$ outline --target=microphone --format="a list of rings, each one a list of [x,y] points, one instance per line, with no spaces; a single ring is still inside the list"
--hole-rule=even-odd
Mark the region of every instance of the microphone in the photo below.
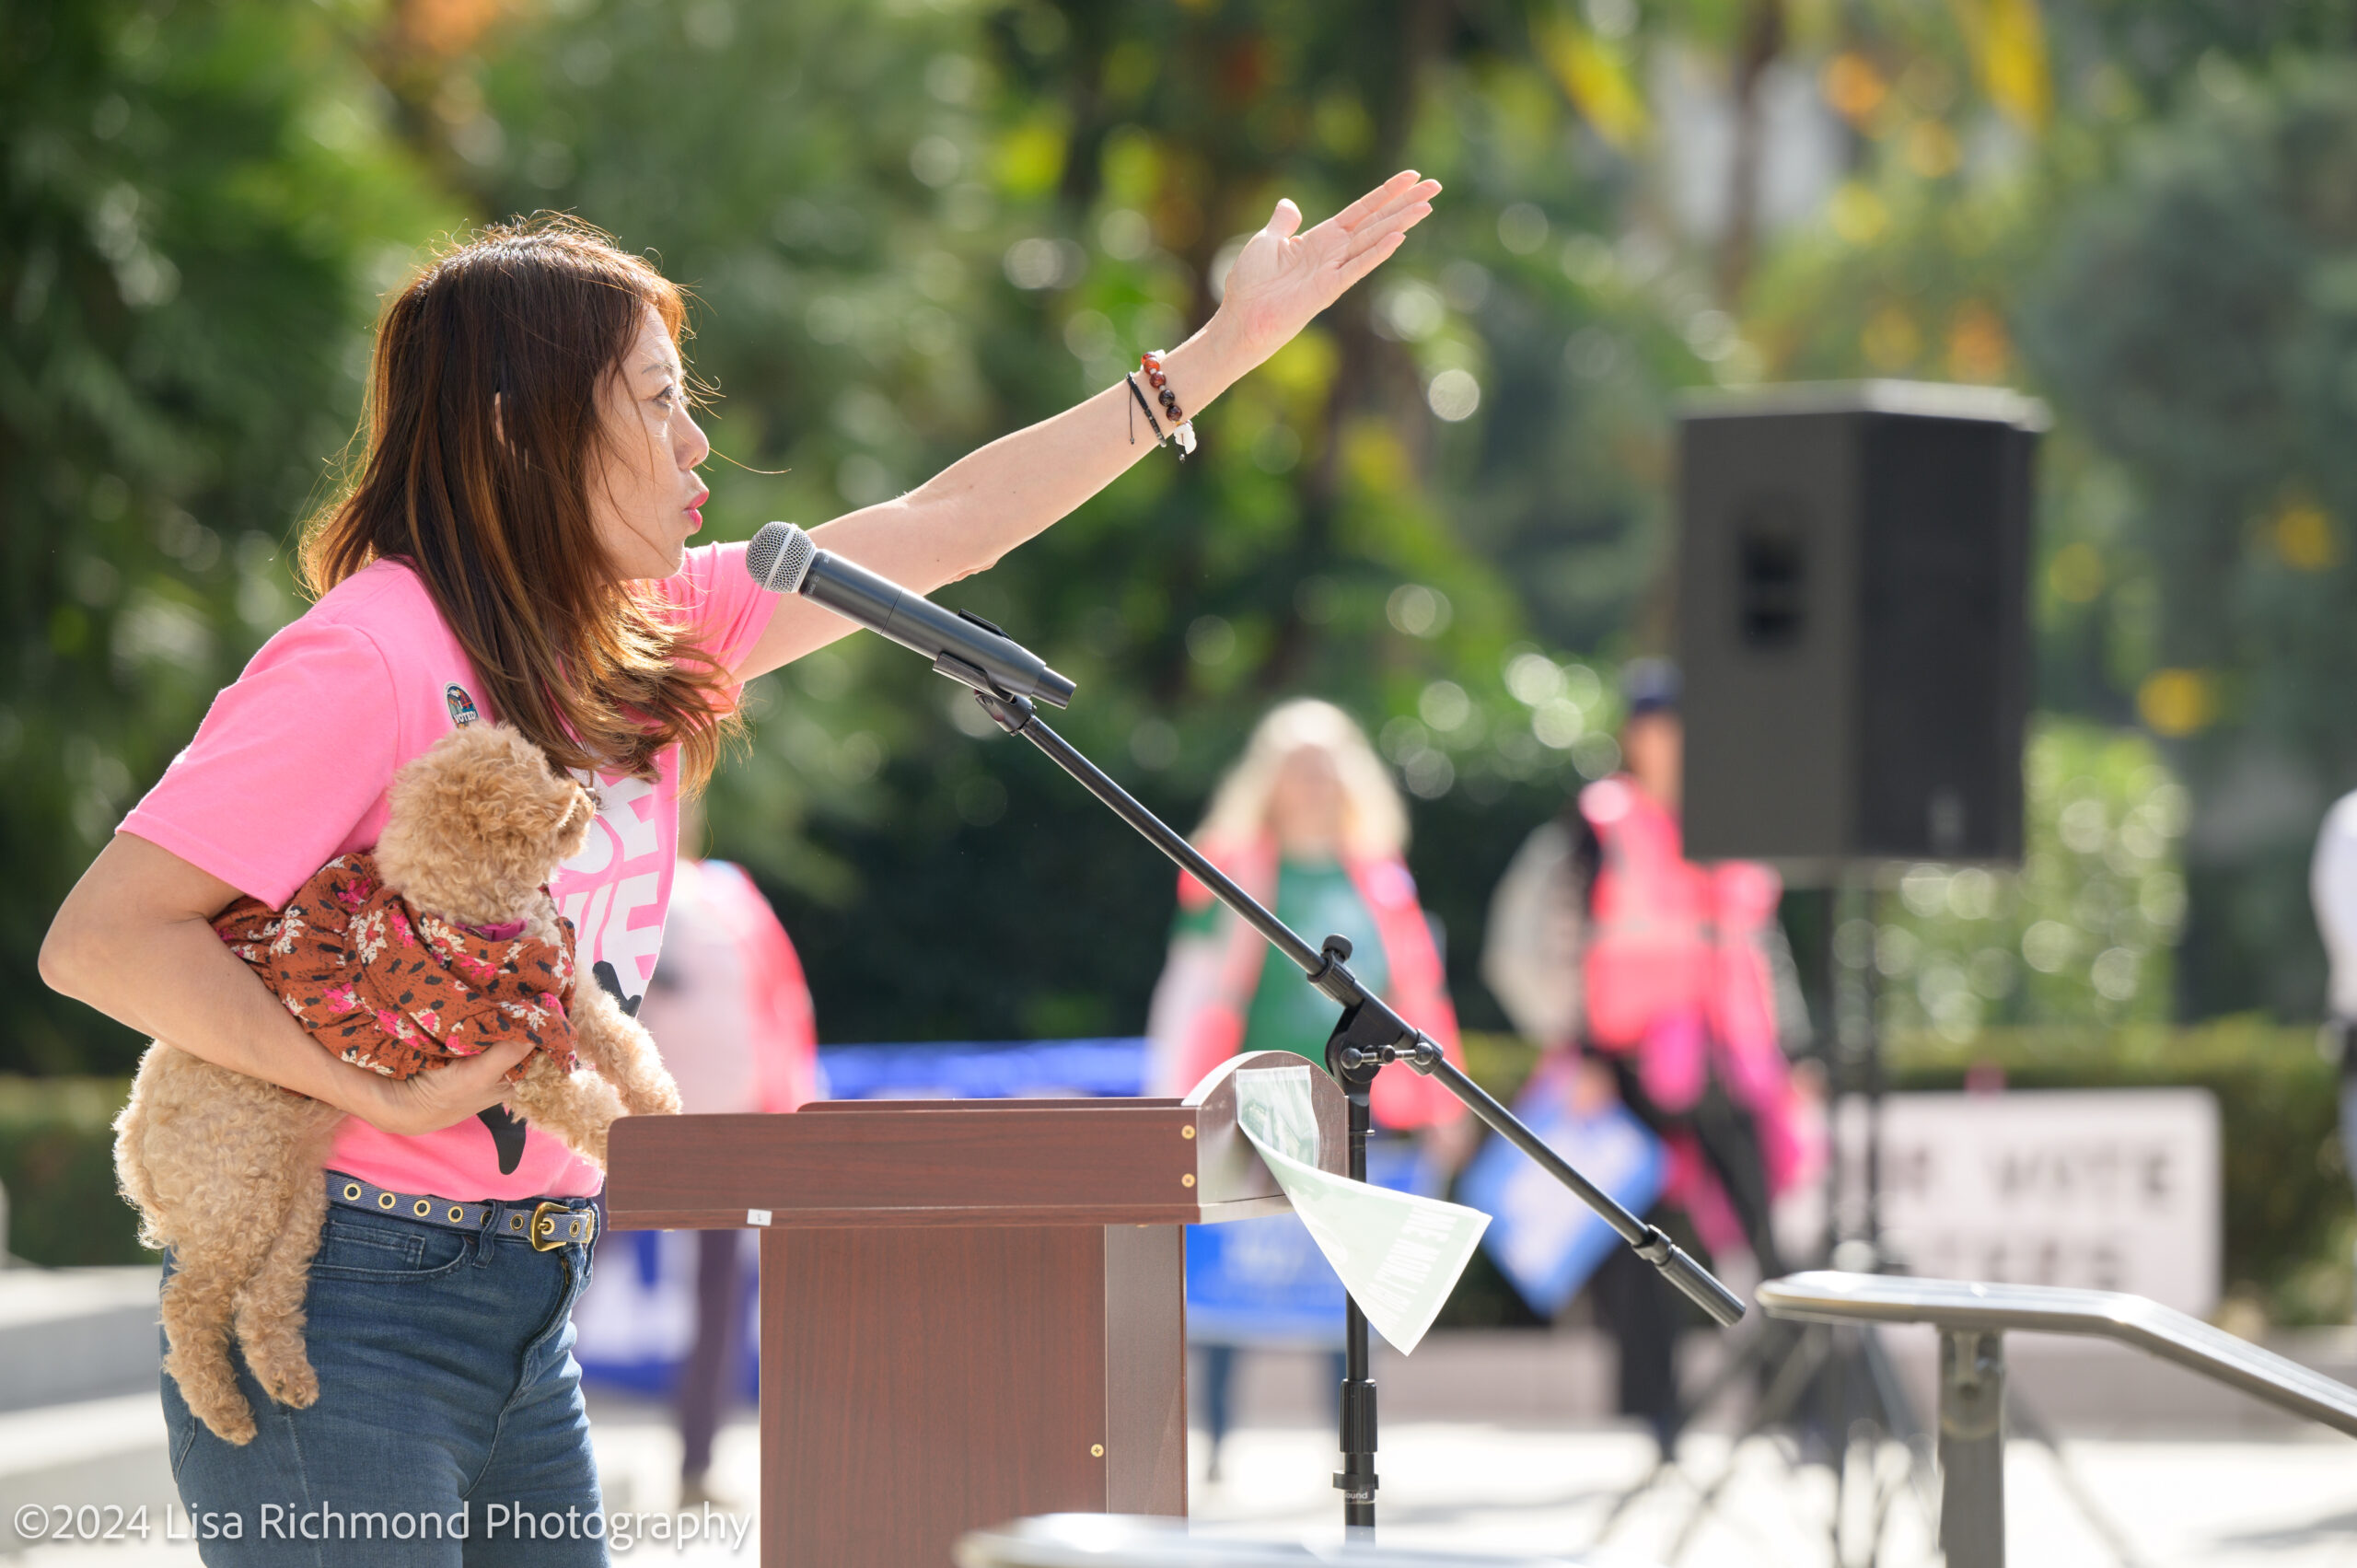
[[[1063,709],[1075,691],[1075,684],[1006,636],[993,623],[969,611],[949,612],[918,594],[836,554],[818,548],[806,529],[774,520],[761,527],[748,547],[744,565],[756,584],[773,593],[796,593],[931,659],[936,671],[981,691],[1032,699]]]

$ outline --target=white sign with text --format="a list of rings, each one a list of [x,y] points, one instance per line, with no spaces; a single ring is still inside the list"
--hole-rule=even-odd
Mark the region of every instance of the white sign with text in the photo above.
[[[1888,1243],[1910,1272],[1930,1277],[2120,1290],[2201,1318],[2215,1309],[2221,1288],[2221,1143],[2218,1107],[2209,1091],[2192,1088],[1891,1094],[1885,1098],[1881,1132],[1881,1220]],[[1845,1148],[1863,1149],[1863,1116],[1844,1117]]]

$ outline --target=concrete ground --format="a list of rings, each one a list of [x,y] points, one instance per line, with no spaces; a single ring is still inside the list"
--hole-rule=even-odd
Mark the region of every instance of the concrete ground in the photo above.
[[[1671,1479],[1639,1499],[1598,1550],[1596,1540],[1616,1497],[1648,1473],[1651,1441],[1633,1431],[1544,1429],[1496,1423],[1393,1421],[1382,1434],[1380,1536],[1387,1542],[1480,1551],[1580,1554],[1602,1563],[1668,1563],[1695,1495],[1692,1481]],[[2357,1568],[2357,1458],[2346,1438],[2315,1437],[2066,1438],[2063,1452],[2082,1485],[2123,1528],[2137,1562],[2161,1568]],[[1201,1526],[1223,1533],[1312,1541],[1339,1538],[1331,1433],[1322,1427],[1250,1426],[1229,1436],[1222,1481],[1205,1481],[1199,1434],[1191,1505]],[[1823,1466],[1794,1467],[1778,1445],[1759,1440],[1739,1454],[1735,1481],[1701,1520],[1679,1562],[1812,1568],[1829,1563],[1833,1478]],[[36,1443],[52,1458],[131,1438],[109,1474],[88,1475],[72,1501],[148,1500],[158,1536],[171,1487],[162,1462],[161,1423],[151,1397],[0,1418],[0,1462],[20,1467]],[[2015,1568],[2080,1568],[2116,1561],[2071,1500],[2051,1455],[2016,1442],[2008,1461],[2009,1562]],[[668,1511],[674,1506],[678,1446],[662,1410],[601,1399],[594,1420],[609,1510]],[[191,1543],[151,1541],[17,1547],[24,1568],[189,1568],[199,1561]],[[1892,1568],[1933,1568],[1928,1514],[1904,1487],[1905,1451],[1893,1445],[1882,1453],[1883,1481],[1895,1486],[1880,1560]],[[713,1481],[733,1501],[757,1494],[758,1444],[749,1420],[738,1420],[721,1435]],[[757,1542],[749,1532],[741,1548],[705,1539],[684,1547],[650,1540],[618,1557],[715,1566],[757,1562]],[[1727,1437],[1705,1434],[1686,1445],[1689,1473],[1707,1481],[1725,1464]],[[1848,1562],[1864,1561],[1864,1512],[1850,1519]],[[0,1532],[0,1558],[17,1542]]]
[[[1736,1410],[1731,1406],[1684,1445],[1684,1469],[1639,1496],[1596,1545],[1617,1497],[1648,1474],[1651,1441],[1608,1418],[1609,1349],[1585,1336],[1500,1333],[1437,1335],[1411,1360],[1381,1352],[1380,1535],[1389,1542],[1502,1552],[1586,1554],[1600,1562],[1719,1562],[1815,1568],[1832,1563],[1833,1475],[1824,1464],[1799,1465],[1785,1440],[1755,1440],[1737,1450],[1731,1481],[1678,1551],[1697,1488],[1725,1468]],[[2013,1388],[2060,1431],[2067,1471],[2036,1444],[2015,1439],[2008,1457],[2009,1561],[2014,1567],[2101,1565],[2115,1560],[2070,1493],[2071,1481],[2118,1526],[2134,1560],[2152,1568],[2357,1568],[2357,1451],[2346,1438],[2290,1422],[2172,1368],[2105,1345],[2015,1336],[2007,1342]],[[156,1395],[152,1271],[55,1275],[0,1273],[0,1558],[29,1567],[184,1568],[198,1562],[192,1543],[164,1539],[173,1496]],[[1207,1445],[1195,1443],[1191,1511],[1204,1530],[1320,1541],[1339,1537],[1329,1388],[1322,1356],[1270,1353],[1243,1357],[1221,1481],[1206,1477]],[[679,1446],[662,1407],[600,1395],[591,1407],[609,1511],[674,1511]],[[1891,1444],[1870,1468],[1860,1446],[1852,1475],[1875,1468],[1890,1499],[1879,1561],[1897,1568],[1933,1564],[1928,1510],[1909,1484],[1906,1448]],[[83,1508],[87,1525],[107,1505],[147,1509],[148,1540],[29,1542],[12,1527],[24,1504]],[[728,1498],[749,1505],[757,1493],[758,1444],[749,1417],[723,1432],[712,1481]],[[751,1562],[758,1551],[749,1531],[741,1542],[645,1540],[617,1560]],[[2357,1381],[2357,1334],[2340,1331],[2273,1342],[2312,1366]],[[1891,1337],[1892,1362],[1922,1410],[1928,1400],[1931,1342]],[[1864,1562],[1870,1522],[1862,1484],[1844,1528],[1847,1562]],[[1689,1376],[1703,1376],[1723,1345],[1703,1338],[1686,1347]]]
[[[1652,1469],[1652,1441],[1634,1431],[1542,1431],[1487,1424],[1411,1423],[1387,1428],[1379,1458],[1378,1539],[1393,1544],[1509,1553],[1585,1555],[1599,1562],[1735,1564],[1817,1568],[1832,1562],[1833,1477],[1823,1466],[1799,1467],[1771,1443],[1751,1444],[1738,1456],[1736,1477],[1675,1558],[1697,1494],[1691,1481],[1675,1479],[1644,1494],[1596,1544],[1616,1499]],[[2344,1438],[2314,1441],[2069,1439],[2062,1451],[2084,1489],[2120,1523],[2135,1561],[2154,1568],[2350,1568],[2357,1563],[2357,1458]],[[1224,1482],[1197,1488],[1194,1516],[1233,1533],[1305,1539],[1338,1538],[1339,1499],[1327,1483],[1333,1437],[1323,1430],[1254,1428],[1231,1437]],[[2009,1568],[2086,1568],[2117,1561],[2074,1506],[2051,1457],[2029,1445],[2014,1445],[2007,1459]],[[1903,1489],[1888,1511],[1879,1561],[1892,1568],[1936,1565],[1928,1511]],[[1726,1462],[1726,1439],[1707,1435],[1686,1446],[1690,1475],[1713,1479]],[[1865,1561],[1865,1509],[1856,1510],[1845,1533],[1846,1562]],[[1893,1445],[1882,1453],[1883,1480],[1903,1485],[1906,1451]]]
[[[1598,1561],[1805,1568],[1867,1561],[1875,1486],[1887,1500],[1878,1561],[1893,1568],[1935,1564],[1936,1471],[1912,1472],[1906,1446],[1886,1443],[1870,1466],[1863,1443],[1853,1452],[1840,1556],[1834,1550],[1835,1474],[1825,1462],[1803,1463],[1790,1437],[1753,1438],[1730,1454],[1744,1406],[1731,1400],[1681,1444],[1679,1470],[1655,1477],[1652,1438],[1609,1417],[1610,1348],[1585,1336],[1501,1333],[1437,1338],[1411,1359],[1379,1349],[1375,1368],[1381,1398],[1379,1538],[1397,1544],[1596,1556]],[[2077,1567],[2119,1562],[2107,1532],[2144,1568],[2357,1568],[2357,1444],[2110,1342],[2019,1335],[2007,1338],[2010,1393],[2059,1435],[2060,1455],[2017,1434],[2007,1445],[2007,1542],[2009,1568]],[[1329,1479],[1336,1459],[1323,1358],[1262,1352],[1239,1362],[1239,1427],[1223,1450],[1220,1481],[1195,1481],[1190,1511],[1206,1527],[1248,1534],[1333,1536],[1341,1508]],[[1884,1340],[1920,1429],[1931,1408],[1935,1342],[1928,1330],[1898,1330]],[[2335,1330],[2279,1339],[2274,1347],[2343,1380],[2356,1381],[2357,1333]],[[1689,1383],[1709,1374],[1724,1344],[1701,1335],[1683,1348]],[[1727,1474],[1714,1505],[1697,1511],[1699,1493]],[[1199,1479],[1209,1456],[1198,1432],[1194,1456]],[[1654,1476],[1614,1518],[1616,1504]]]

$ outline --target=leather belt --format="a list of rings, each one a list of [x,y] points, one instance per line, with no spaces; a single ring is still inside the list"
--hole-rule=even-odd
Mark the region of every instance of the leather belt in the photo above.
[[[598,1214],[588,1198],[462,1202],[426,1195],[395,1192],[340,1172],[328,1171],[330,1203],[363,1212],[388,1214],[452,1229],[493,1235],[502,1238],[528,1241],[536,1250],[552,1251],[572,1244],[587,1246],[596,1235]]]

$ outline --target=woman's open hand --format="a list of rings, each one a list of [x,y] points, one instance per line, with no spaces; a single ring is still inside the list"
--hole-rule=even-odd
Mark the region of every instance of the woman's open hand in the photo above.
[[[1398,250],[1406,232],[1431,213],[1431,199],[1442,190],[1439,181],[1422,179],[1413,169],[1401,171],[1339,214],[1305,232],[1298,232],[1303,214],[1291,199],[1280,199],[1266,226],[1252,236],[1232,266],[1213,326],[1223,328],[1248,364],[1257,364],[1274,352],[1348,289]]]

